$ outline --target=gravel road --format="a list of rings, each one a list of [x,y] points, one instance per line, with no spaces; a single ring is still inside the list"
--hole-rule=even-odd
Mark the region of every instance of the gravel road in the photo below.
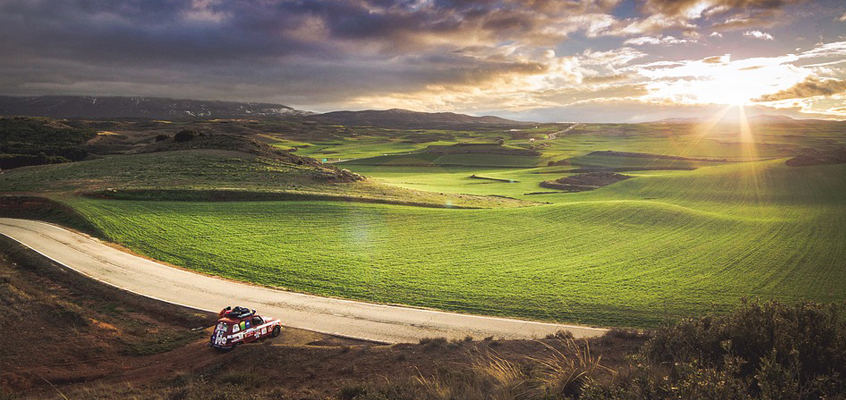
[[[449,339],[459,339],[469,336],[479,339],[491,336],[506,339],[528,339],[541,337],[560,330],[570,330],[577,338],[604,335],[605,329],[444,312],[323,297],[261,287],[200,274],[169,266],[130,254],[110,246],[95,238],[67,230],[55,225],[37,221],[5,218],[0,218],[0,233],[17,241],[55,261],[90,277],[132,292],[164,301],[215,312],[228,305],[240,305],[255,309],[261,314],[280,318],[288,326],[346,337],[390,343],[416,342],[423,338],[445,337]]]

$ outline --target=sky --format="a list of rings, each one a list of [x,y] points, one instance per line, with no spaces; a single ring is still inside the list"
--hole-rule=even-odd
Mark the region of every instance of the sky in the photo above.
[[[740,104],[755,114],[778,114],[801,118],[846,119],[846,2],[837,0],[311,0],[0,0],[0,94],[25,96],[48,95],[139,96],[280,103],[302,110],[316,111],[404,108],[419,111],[448,111],[543,122],[637,122],[670,118],[706,117]]]

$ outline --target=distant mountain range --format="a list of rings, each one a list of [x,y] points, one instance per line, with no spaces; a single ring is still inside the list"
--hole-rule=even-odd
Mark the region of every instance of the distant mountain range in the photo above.
[[[222,101],[189,100],[145,97],[109,97],[63,96],[16,97],[0,96],[0,115],[37,116],[59,118],[130,118],[163,119],[222,118],[275,117],[308,114],[283,105],[266,103],[245,103]]]
[[[533,124],[530,122],[521,122],[493,116],[486,116],[478,117],[448,112],[428,113],[399,109],[385,110],[343,111],[338,111],[315,115],[309,118],[326,123],[353,126],[369,126],[398,129],[419,129],[456,128],[464,126],[472,126],[509,127]]]
[[[798,119],[787,116],[781,115],[762,114],[747,118],[748,122],[752,124],[791,124],[814,123],[835,123],[843,121],[819,119]],[[687,118],[668,118],[648,123],[678,124],[703,123],[712,121],[711,119],[703,117],[689,117]],[[736,116],[732,117],[726,117],[719,121],[725,123],[737,123],[740,119]]]
[[[183,119],[290,117],[305,117],[309,120],[331,124],[403,129],[428,129],[488,126],[493,127],[511,127],[529,124],[492,116],[477,117],[449,112],[429,113],[397,109],[385,110],[341,111],[318,114],[302,111],[280,104],[193,100],[145,97],[44,96],[34,97],[22,97],[0,96],[0,115],[30,116],[60,118],[104,118]]]
[[[749,121],[753,123],[791,123],[812,122],[823,121],[821,120],[812,120],[804,119],[800,120],[792,118],[787,116],[777,115],[759,115],[749,118]]]

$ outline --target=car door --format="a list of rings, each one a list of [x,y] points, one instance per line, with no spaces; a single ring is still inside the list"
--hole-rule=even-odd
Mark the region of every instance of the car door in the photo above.
[[[256,327],[252,325],[251,320],[250,321],[249,319],[245,321],[245,337],[244,341],[248,343],[253,342],[258,338],[257,331]]]

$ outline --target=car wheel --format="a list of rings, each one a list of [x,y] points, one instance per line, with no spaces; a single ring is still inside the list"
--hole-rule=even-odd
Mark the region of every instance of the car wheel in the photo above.
[[[281,329],[278,325],[274,327],[271,333],[272,338],[273,337],[278,337],[281,333]]]
[[[227,353],[233,350],[236,346],[237,345],[232,345],[231,347],[227,348],[215,347],[215,351],[216,350],[221,353]]]

